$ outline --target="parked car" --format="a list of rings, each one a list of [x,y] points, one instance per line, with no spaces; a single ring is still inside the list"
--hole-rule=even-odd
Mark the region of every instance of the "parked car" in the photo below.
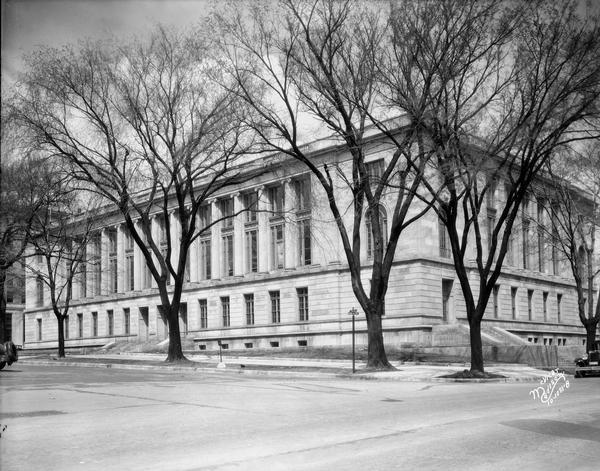
[[[10,365],[18,360],[18,350],[16,345],[11,341],[7,341],[0,345],[0,370],[4,368],[6,364]]]
[[[583,357],[575,359],[576,366],[575,371],[575,378],[580,378],[586,376],[600,375],[600,342],[596,342],[596,344],[592,347],[587,355]]]

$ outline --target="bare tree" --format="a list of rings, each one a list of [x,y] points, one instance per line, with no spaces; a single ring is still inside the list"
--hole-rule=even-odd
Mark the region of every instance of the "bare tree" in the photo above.
[[[391,102],[387,93],[391,87],[381,79],[379,66],[390,46],[391,34],[388,25],[389,10],[349,1],[318,0],[308,2],[288,0],[268,5],[248,5],[247,9],[232,8],[218,12],[212,18],[212,23],[219,31],[223,67],[235,81],[240,98],[253,110],[249,124],[258,134],[266,146],[300,162],[315,176],[324,192],[341,240],[350,275],[353,292],[365,314],[368,328],[368,368],[390,368],[383,342],[382,317],[389,280],[399,238],[405,229],[429,210],[432,201],[418,194],[431,154],[423,145],[421,124],[422,104],[415,103],[410,113],[398,119],[397,107],[390,109]],[[333,159],[322,164],[304,144],[316,135],[327,138],[351,158],[338,163]],[[378,134],[385,158],[373,161],[373,136]],[[361,259],[366,244],[372,259],[366,266]],[[361,236],[366,223],[370,244]],[[381,209],[389,207],[390,217]]]
[[[507,252],[512,243],[512,233],[534,181],[553,152],[570,142],[591,137],[581,132],[597,114],[600,89],[600,32],[596,16],[579,15],[577,2],[562,3],[556,7],[545,2],[498,5],[491,2],[406,2],[403,8],[398,8],[399,26],[413,25],[412,17],[428,19],[424,24],[417,23],[408,30],[420,37],[419,66],[436,69],[439,73],[428,99],[430,110],[426,124],[441,176],[445,183],[443,192],[431,189],[437,200],[436,209],[446,228],[455,268],[465,302],[470,330],[471,354],[471,372],[482,375],[484,368],[481,338],[481,323],[490,297],[501,273]],[[439,45],[449,47],[441,54],[437,54]],[[399,28],[398,37],[403,37],[404,28]],[[522,218],[527,224],[528,216],[525,210]]]
[[[600,257],[597,252],[596,239],[600,226],[600,146],[595,142],[586,144],[579,150],[571,149],[554,157],[547,165],[549,183],[537,189],[538,196],[548,202],[545,208],[548,224],[542,228],[552,248],[555,264],[559,259],[559,253],[568,262],[575,284],[578,303],[578,313],[580,320],[586,331],[586,349],[588,353],[595,343],[597,328],[600,321],[600,300],[595,297],[595,281],[600,273]]]
[[[129,234],[139,248],[158,289],[163,311],[168,318],[169,336],[168,361],[184,360],[178,318],[190,246],[200,234],[219,222],[215,220],[207,227],[199,227],[199,210],[206,202],[222,189],[240,183],[243,177],[235,165],[240,154],[248,150],[247,130],[241,120],[244,109],[238,105],[236,94],[218,85],[218,68],[208,59],[205,41],[199,35],[195,37],[157,29],[148,41],[138,41],[123,45],[88,42],[77,48],[44,49],[29,58],[27,71],[22,78],[17,111],[21,122],[43,151],[66,162],[73,178],[114,205],[120,211]]]
[[[39,212],[43,210],[45,198],[55,194],[49,183],[47,168],[39,157],[23,150],[13,126],[13,118],[8,112],[8,108],[3,101],[2,108],[2,132],[1,141],[2,153],[0,163],[0,343],[5,341],[6,304],[5,287],[9,270],[21,262],[28,243],[32,227]]]
[[[30,275],[40,287],[46,286],[58,327],[58,357],[65,358],[65,320],[67,322],[73,296],[74,283],[88,277],[81,272],[100,260],[96,257],[90,258],[89,246],[93,236],[94,223],[92,206],[87,201],[85,207],[78,203],[75,189],[63,182],[60,186],[64,189],[59,198],[45,199],[45,210],[36,214],[30,244],[34,252],[26,260],[26,266]],[[99,251],[99,243],[95,249]]]

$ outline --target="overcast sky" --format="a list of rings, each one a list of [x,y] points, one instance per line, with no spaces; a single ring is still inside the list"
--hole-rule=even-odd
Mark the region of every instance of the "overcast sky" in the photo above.
[[[3,86],[14,81],[18,72],[22,66],[22,54],[31,52],[40,45],[59,46],[68,43],[75,43],[84,37],[103,38],[114,36],[125,37],[135,34],[142,34],[156,23],[173,24],[185,27],[198,21],[208,10],[211,4],[210,0],[0,0],[2,7],[2,82]]]

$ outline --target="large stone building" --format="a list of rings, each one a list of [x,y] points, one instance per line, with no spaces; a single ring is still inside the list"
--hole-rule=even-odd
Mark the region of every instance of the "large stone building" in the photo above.
[[[258,200],[258,212],[245,212],[220,224],[194,242],[189,259],[180,312],[181,331],[201,350],[214,350],[219,340],[228,349],[267,348],[349,344],[351,328],[350,308],[360,308],[352,292],[345,257],[328,205],[316,179],[296,162],[288,158],[271,156],[265,162],[275,170],[258,176],[230,193],[217,194],[205,207],[200,217],[202,224],[228,214],[234,214]],[[157,290],[141,255],[115,211],[107,210],[87,251],[96,259],[77,281],[66,331],[66,348],[105,344],[112,341],[160,341],[167,338],[167,325],[161,311]],[[545,217],[532,199],[524,206],[522,223],[516,225],[503,273],[494,291],[484,318],[484,341],[495,335],[515,341],[557,345],[581,345],[586,333],[578,320],[573,282],[565,265],[536,229]],[[383,323],[386,344],[442,345],[456,341],[456,331],[466,330],[466,314],[444,230],[432,210],[402,234],[391,273]],[[24,336],[26,348],[49,348],[57,344],[57,325],[42,281],[28,277]],[[350,191],[344,191],[340,173],[350,169],[349,155],[326,141],[312,144],[313,157],[318,166],[324,162],[338,165],[339,190],[351,213]],[[382,142],[374,142],[367,158],[375,172],[381,161],[392,154]],[[371,239],[365,226],[362,246],[365,283],[370,273]],[[363,315],[357,318],[358,343],[366,343],[366,322]],[[498,184],[495,192],[488,200],[489,209],[503,199],[503,186]],[[164,223],[158,215],[152,223],[157,235],[164,232]],[[385,218],[391,216],[391,206],[384,204],[380,211]],[[176,238],[176,220],[173,216],[171,223]]]

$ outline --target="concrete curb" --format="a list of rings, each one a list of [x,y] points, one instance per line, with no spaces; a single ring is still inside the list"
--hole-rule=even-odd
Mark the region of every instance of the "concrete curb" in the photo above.
[[[354,374],[350,373],[340,373],[301,371],[267,370],[257,370],[242,368],[223,368],[200,366],[196,367],[190,366],[149,365],[138,362],[134,364],[103,362],[77,362],[45,360],[23,359],[18,362],[22,364],[41,366],[62,366],[132,370],[154,370],[170,372],[197,372],[201,373],[258,376],[288,377],[297,378],[332,378],[371,381],[425,382],[446,383],[502,383],[525,382],[536,382],[540,381],[540,376],[529,376],[485,379],[479,378],[472,379],[456,378],[442,378],[434,376],[422,376],[418,377],[412,376],[397,375],[392,372],[382,372],[378,373],[368,372],[364,373],[358,372]]]

